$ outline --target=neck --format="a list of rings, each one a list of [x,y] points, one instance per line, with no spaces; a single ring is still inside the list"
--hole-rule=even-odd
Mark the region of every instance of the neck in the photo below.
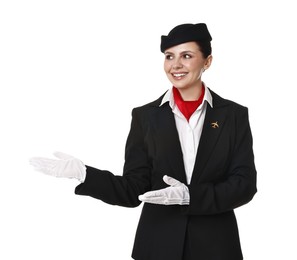
[[[178,88],[178,92],[179,91],[181,96],[184,101],[193,101],[198,100],[201,94],[202,90],[202,81],[201,84],[198,85],[194,87],[190,88]]]

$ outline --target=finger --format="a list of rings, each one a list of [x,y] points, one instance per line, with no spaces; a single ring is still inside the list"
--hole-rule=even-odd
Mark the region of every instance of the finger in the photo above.
[[[165,175],[163,177],[163,181],[167,184],[174,187],[180,186],[182,184],[181,182],[177,180],[172,177]]]
[[[166,198],[162,197],[163,196],[159,197],[152,197],[148,198],[143,196],[144,195],[140,195],[139,198],[139,200],[147,203],[157,204],[162,205],[160,204],[165,205]]]
[[[55,160],[50,159],[41,157],[34,157],[29,160],[29,161],[31,165],[38,169],[48,168],[52,168]]]
[[[141,196],[143,195],[139,196],[139,200],[143,201],[143,202],[155,204],[164,205],[188,205],[189,203],[189,199],[173,198],[168,198],[163,196],[157,197],[152,197],[148,198],[144,197]]]
[[[144,196],[142,197],[147,198],[162,197],[165,196],[165,192],[163,191],[166,189],[162,189],[160,190],[156,190],[147,192],[144,194],[140,196]]]
[[[55,151],[57,152],[52,153],[55,154],[53,155],[60,159],[65,160],[73,159],[74,157],[68,154],[61,152]]]

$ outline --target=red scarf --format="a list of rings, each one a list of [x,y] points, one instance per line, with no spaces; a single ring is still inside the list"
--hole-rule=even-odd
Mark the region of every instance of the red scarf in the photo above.
[[[199,106],[202,102],[204,97],[205,92],[205,88],[203,85],[202,88],[201,94],[198,100],[192,101],[184,101],[181,96],[180,93],[176,87],[173,87],[173,94],[175,103],[178,107],[181,112],[185,117],[187,120],[188,122],[191,116]]]

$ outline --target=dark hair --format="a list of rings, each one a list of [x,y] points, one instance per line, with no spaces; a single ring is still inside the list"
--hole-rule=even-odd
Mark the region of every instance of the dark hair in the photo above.
[[[211,56],[212,51],[211,42],[209,41],[196,41],[197,45],[198,43],[199,48],[202,53],[204,58],[207,58],[210,54]]]

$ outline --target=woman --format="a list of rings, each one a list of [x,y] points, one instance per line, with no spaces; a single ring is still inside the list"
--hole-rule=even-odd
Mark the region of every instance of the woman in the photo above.
[[[133,108],[131,126],[126,145],[124,170],[122,176],[112,174],[111,172],[97,169],[84,165],[80,160],[61,153],[56,154],[58,160],[42,158],[32,158],[31,162],[37,169],[54,176],[76,178],[82,182],[75,189],[76,194],[94,197],[110,204],[136,208],[143,200],[144,205],[137,229],[132,257],[137,260],[238,260],[243,259],[236,220],[233,209],[248,203],[256,192],[256,173],[247,108],[219,96],[207,87],[202,81],[201,76],[210,66],[212,61],[211,48],[211,36],[205,24],[198,24],[182,24],[172,29],[167,36],[161,36],[161,50],[165,55],[164,70],[173,87],[156,100],[141,107]]]

